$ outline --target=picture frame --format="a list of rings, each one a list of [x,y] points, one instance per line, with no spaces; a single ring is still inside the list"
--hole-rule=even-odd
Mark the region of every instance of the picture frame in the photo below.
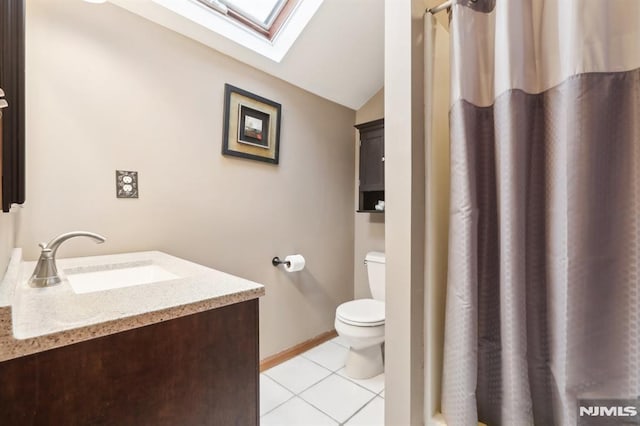
[[[225,91],[222,154],[275,164],[279,164],[281,109],[281,104],[252,93],[229,84],[225,84]]]

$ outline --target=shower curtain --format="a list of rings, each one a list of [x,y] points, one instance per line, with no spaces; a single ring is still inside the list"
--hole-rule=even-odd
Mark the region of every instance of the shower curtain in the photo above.
[[[587,420],[578,414],[579,399],[634,399],[640,396],[640,0],[454,0],[451,12],[451,185],[449,251],[442,392],[442,411],[449,426],[476,425],[479,420],[490,425],[575,425]],[[617,418],[613,424],[632,424],[628,418]]]

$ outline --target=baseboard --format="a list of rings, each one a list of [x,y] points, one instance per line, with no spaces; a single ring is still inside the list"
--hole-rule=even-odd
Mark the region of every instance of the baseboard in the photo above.
[[[335,330],[331,330],[310,339],[262,360],[260,363],[260,372],[262,372],[286,361],[304,352],[329,340],[337,336],[337,332]]]

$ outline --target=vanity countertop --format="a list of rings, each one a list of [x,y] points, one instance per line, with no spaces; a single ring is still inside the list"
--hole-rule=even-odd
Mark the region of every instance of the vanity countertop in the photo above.
[[[174,274],[177,278],[152,283],[93,292],[76,294],[67,279],[57,286],[41,288],[31,288],[27,282],[35,266],[35,262],[21,262],[21,249],[15,249],[4,280],[0,285],[0,361],[6,360],[140,327],[257,298],[266,294],[263,285],[157,251],[142,252],[63,259],[57,259],[58,270],[64,272],[90,270],[97,265],[117,267],[138,262],[151,262]]]

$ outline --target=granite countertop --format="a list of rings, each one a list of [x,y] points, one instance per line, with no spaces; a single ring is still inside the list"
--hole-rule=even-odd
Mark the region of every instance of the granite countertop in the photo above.
[[[58,270],[67,274],[92,271],[98,268],[116,269],[132,265],[142,265],[155,264],[178,277],[176,278],[152,283],[87,293],[76,294],[67,279],[57,286],[41,288],[32,288],[26,284],[37,262],[21,262],[21,249],[15,249],[5,278],[0,285],[0,361],[6,360],[167,320],[257,298],[265,294],[264,287],[260,284],[222,272],[157,251],[142,252],[64,259],[57,259]]]

